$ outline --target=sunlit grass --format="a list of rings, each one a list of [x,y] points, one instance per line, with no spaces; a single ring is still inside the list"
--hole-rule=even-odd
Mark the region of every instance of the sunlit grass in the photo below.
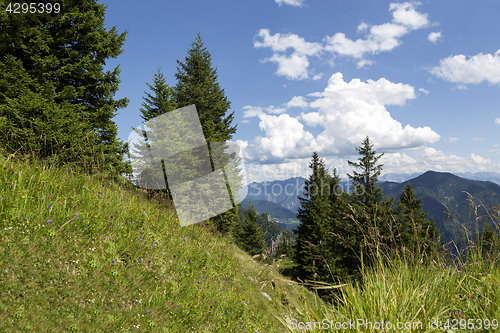
[[[370,239],[372,254],[376,259],[373,268],[362,268],[362,283],[340,283],[336,286],[318,283],[319,287],[335,290],[336,305],[327,305],[318,300],[311,302],[305,301],[299,311],[290,311],[285,319],[280,318],[283,325],[292,330],[314,332],[321,332],[327,329],[355,332],[496,332],[500,330],[500,258],[483,255],[481,247],[471,241],[463,256],[452,262],[442,255],[425,265],[423,258],[392,256],[377,251],[383,246],[374,234]],[[494,216],[499,211],[492,211],[487,218]]]
[[[432,331],[428,326],[438,320],[441,328],[448,322],[450,332],[459,332],[462,324],[476,325],[468,332],[495,331],[477,328],[500,318],[500,271],[498,258],[484,260],[480,250],[472,246],[469,255],[455,265],[442,261],[423,265],[404,259],[380,259],[376,267],[363,271],[362,284],[339,281],[336,305],[327,305],[313,293],[278,272],[291,274],[293,265],[288,260],[276,261],[271,265],[256,262],[247,254],[236,247],[231,240],[215,233],[204,222],[181,228],[174,209],[164,198],[151,199],[142,191],[107,181],[101,176],[84,176],[73,172],[68,168],[50,168],[38,161],[20,162],[18,156],[4,155],[0,159],[0,331],[69,332],[324,332],[318,325],[340,325],[353,322],[358,326],[329,330],[352,332],[391,332]],[[377,329],[376,324],[383,322],[412,324],[399,330]],[[311,329],[301,329],[301,323],[310,323]],[[262,293],[269,295],[273,301],[267,300]]]
[[[90,177],[72,173],[69,168],[53,169],[36,162],[18,162],[15,156],[4,156],[0,161],[0,299],[0,329],[17,333],[22,330],[60,332],[76,331],[115,332],[141,331],[176,332],[272,332],[284,331],[278,320],[271,315],[283,307],[277,293],[265,282],[278,275],[274,270],[254,262],[228,239],[214,234],[207,225],[201,223],[181,228],[173,207],[167,207],[156,200],[148,200],[142,190],[125,189],[98,176]],[[274,298],[271,302],[260,295],[261,290]],[[287,283],[280,283],[282,290],[294,290]],[[253,283],[249,276],[262,283]]]

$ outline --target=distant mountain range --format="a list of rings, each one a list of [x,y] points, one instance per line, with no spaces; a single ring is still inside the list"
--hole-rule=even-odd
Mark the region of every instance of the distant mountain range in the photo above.
[[[423,198],[423,209],[429,217],[434,219],[441,233],[443,241],[458,240],[457,230],[463,225],[474,234],[476,230],[472,217],[469,213],[469,206],[468,195],[462,191],[468,192],[475,198],[480,198],[485,207],[489,208],[500,205],[500,174],[482,172],[457,175],[441,172],[429,171],[422,174],[386,174],[380,178],[378,184],[383,190],[384,194],[397,200],[401,194],[406,182],[412,183],[415,189],[416,195]],[[300,205],[298,197],[303,191],[305,178],[295,177],[288,180],[258,183],[250,183],[248,190],[248,194],[243,203],[244,208],[248,206],[248,201],[250,198],[259,214],[268,213],[275,218],[293,218]],[[477,213],[481,216],[485,214],[484,208],[479,208]],[[347,180],[341,183],[345,189],[347,185]],[[482,224],[479,228],[479,233],[482,229]]]
[[[486,215],[485,206],[488,210],[492,207],[500,205],[500,185],[494,183],[489,181],[480,181],[467,179],[448,173],[429,171],[419,176],[403,183],[387,182],[381,182],[377,185],[382,187],[385,195],[396,199],[399,198],[406,183],[409,182],[414,186],[416,196],[423,198],[423,209],[427,214],[429,218],[433,218],[439,228],[443,241],[447,241],[454,240],[456,243],[460,234],[458,232],[464,225],[471,233],[473,237],[476,233],[476,226],[474,222],[473,210],[469,212],[470,206],[469,197],[468,193],[476,199],[474,203],[483,205],[477,209],[478,216],[482,216]],[[483,227],[482,223],[477,231],[481,232]]]
[[[271,205],[267,206],[262,202],[270,202],[275,204],[292,212],[293,217],[300,205],[298,196],[302,194],[305,184],[304,185],[305,178],[297,177],[281,181],[264,182],[258,183],[254,182],[248,185],[248,194],[242,204],[244,206],[248,206],[248,200],[251,199],[256,209],[260,214],[265,213],[269,213],[274,217],[281,218],[279,217],[285,218],[285,213],[277,207]],[[273,210],[273,212],[269,211],[260,211],[267,209]]]
[[[500,185],[500,174],[491,172],[482,172],[472,173],[469,172],[465,173],[451,173],[462,178],[472,180],[485,181],[489,181]],[[396,182],[401,183],[415,178],[419,176],[424,173],[401,173],[403,174],[395,173],[387,173],[379,177],[380,182],[386,181],[391,182]]]

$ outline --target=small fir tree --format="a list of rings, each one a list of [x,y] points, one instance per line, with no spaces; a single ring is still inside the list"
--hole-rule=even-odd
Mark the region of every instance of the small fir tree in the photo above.
[[[497,232],[491,227],[489,223],[486,223],[483,229],[483,231],[479,240],[479,245],[481,249],[482,256],[488,260],[493,260],[499,257],[500,252],[500,238]]]
[[[252,203],[250,201],[248,208],[244,217],[245,222],[243,228],[238,228],[237,234],[237,241],[242,248],[251,255],[255,255],[264,253],[266,249],[265,243],[263,239],[264,235],[260,227],[256,224],[259,215]]]
[[[149,126],[149,136],[146,131],[133,128],[139,135],[142,139],[139,144],[134,144],[133,151],[135,165],[140,174],[137,180],[137,184],[141,187],[149,185],[156,185],[152,191],[160,187],[157,182],[165,183],[165,192],[171,200],[171,194],[168,188],[168,184],[165,180],[164,170],[157,165],[153,160],[150,149],[153,140],[157,146],[161,140],[162,134],[161,128],[155,133],[153,125]],[[177,105],[174,96],[173,88],[167,82],[159,66],[154,74],[153,80],[153,84],[146,83],[151,92],[145,92],[143,99],[142,108],[139,109],[141,118],[146,122],[177,109]]]
[[[428,220],[427,215],[423,210],[423,198],[417,198],[412,184],[409,181],[405,186],[401,195],[397,202],[396,210],[397,218],[397,234],[399,235],[397,243],[398,248],[404,247],[409,250],[412,255],[416,254],[418,258],[424,257],[428,260],[433,259],[437,252],[439,244],[439,232],[433,219]]]

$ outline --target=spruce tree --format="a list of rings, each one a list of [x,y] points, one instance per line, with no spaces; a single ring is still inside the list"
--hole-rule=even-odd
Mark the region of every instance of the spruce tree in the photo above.
[[[32,156],[58,163],[70,163],[88,172],[109,171],[114,175],[131,172],[130,164],[124,161],[128,146],[117,139],[117,126],[112,120],[118,109],[126,107],[128,99],[124,98],[117,100],[113,98],[118,88],[120,71],[118,66],[111,71],[104,71],[105,62],[120,55],[127,31],[119,34],[114,27],[108,30],[105,26],[105,5],[94,1],[60,0],[60,13],[9,14],[5,11],[7,2],[2,0],[0,20],[0,144],[9,152]]]
[[[236,131],[236,126],[231,125],[234,118],[234,112],[228,113],[230,109],[230,103],[225,95],[224,89],[221,88],[217,80],[217,69],[212,67],[210,54],[204,46],[199,32],[195,41],[189,50],[184,62],[178,61],[176,77],[177,81],[175,88],[175,98],[178,108],[195,104],[206,140],[210,142],[224,143],[230,140]],[[233,202],[233,209],[230,210],[211,219],[219,231],[226,233],[232,229],[231,223],[238,219],[237,208]],[[225,145],[219,145],[218,152],[213,151],[216,145],[210,144],[209,149],[212,171],[216,170],[216,163],[213,158],[216,154],[220,159],[224,154],[219,151],[224,149]],[[242,181],[238,169],[230,169],[223,173],[227,183],[229,177],[237,178],[233,183]],[[224,158],[221,164],[225,165],[228,160],[233,161],[231,165],[236,167],[239,161],[234,153]],[[232,193],[227,187],[233,200],[236,193]]]
[[[400,236],[398,237],[397,244],[398,248],[404,247],[419,258],[423,256],[428,260],[433,258],[436,253],[439,243],[439,232],[433,219],[428,220],[427,215],[423,210],[423,198],[417,198],[412,184],[408,182],[405,186],[401,195],[397,202],[396,210],[397,218],[397,232]]]
[[[329,199],[331,192],[332,181],[324,162],[315,151],[309,166],[312,172],[309,178],[305,180],[305,185],[303,196],[299,196],[300,206],[298,210],[297,217],[301,223],[294,232],[297,236],[294,251],[294,260],[297,264],[297,274],[300,279],[312,280],[316,279],[324,281],[328,279],[329,273],[325,263],[325,254],[324,247],[330,218],[331,206]]]
[[[357,162],[348,161],[348,165],[361,170],[361,172],[354,171],[352,176],[348,174],[349,179],[352,181],[352,185],[353,193],[357,196],[357,200],[366,205],[373,214],[375,204],[382,202],[384,196],[381,188],[376,186],[376,184],[380,175],[383,165],[376,165],[377,161],[383,156],[383,153],[377,156],[376,155],[376,151],[372,150],[373,146],[368,137],[363,140],[362,146],[354,148],[361,156]]]
[[[133,151],[135,166],[139,173],[137,183],[140,187],[144,187],[148,188],[148,185],[153,185],[154,190],[161,187],[155,183],[164,181],[165,176],[163,170],[152,158],[150,150],[152,141],[157,145],[161,142],[161,128],[155,133],[153,125],[148,127],[149,132],[149,137],[145,130],[133,128],[139,135],[141,139],[139,144],[134,144]],[[146,83],[151,92],[144,92],[142,107],[138,110],[141,112],[141,118],[146,122],[177,109],[177,104],[174,98],[173,88],[166,82],[166,79],[161,71],[158,67],[154,75],[152,84]],[[168,186],[168,182],[165,182],[165,192],[171,200],[171,195]]]
[[[340,188],[341,180],[336,170],[334,167],[332,178],[332,190],[329,197],[330,209],[330,217],[325,236],[325,256],[328,263],[330,276],[326,281],[331,283],[344,282],[357,278],[360,264],[356,255],[358,247],[358,235],[352,231],[356,229],[353,223],[347,217],[348,211],[349,196],[345,189]]]
[[[479,239],[479,246],[481,250],[482,257],[488,260],[493,261],[499,257],[500,253],[500,238],[497,231],[491,227],[489,223],[486,223],[484,227],[480,238]]]
[[[233,224],[240,226],[234,226],[235,230],[235,238],[238,245],[252,256],[254,255],[261,254],[265,252],[266,248],[264,240],[264,235],[261,229],[257,224],[257,220],[259,215],[252,203],[250,202],[248,208],[244,214],[242,214],[244,219],[244,223],[242,226],[241,222],[237,221]]]
[[[224,142],[231,139],[236,130],[236,126],[231,126],[234,116],[234,112],[227,114],[230,109],[231,104],[225,95],[224,89],[222,89],[217,81],[218,77],[216,68],[212,68],[211,60],[211,56],[203,44],[200,34],[198,32],[196,40],[192,45],[184,62],[177,61],[177,72],[175,76],[178,81],[175,87],[175,95],[178,106],[181,107],[195,104],[201,122],[205,137],[210,142]]]
[[[233,237],[234,242],[241,248],[243,249],[244,245],[243,246],[245,239],[244,221],[246,221],[246,213],[245,213],[243,208],[241,208],[241,204],[239,204],[238,208],[238,212],[239,218],[233,223],[231,233]]]
[[[383,165],[377,165],[377,162],[384,154],[377,155],[369,138],[367,136],[363,141],[361,146],[356,148],[360,156],[357,162],[348,161],[348,164],[356,169],[360,169],[360,172],[353,171],[353,175],[347,174],[352,182],[350,197],[350,206],[351,210],[349,214],[353,227],[351,230],[353,241],[356,245],[356,250],[360,259],[363,255],[363,264],[371,264],[376,256],[380,255],[380,249],[390,250],[392,246],[393,235],[391,230],[393,212],[392,208],[393,202],[392,198],[385,201],[382,189],[376,185],[378,181]]]

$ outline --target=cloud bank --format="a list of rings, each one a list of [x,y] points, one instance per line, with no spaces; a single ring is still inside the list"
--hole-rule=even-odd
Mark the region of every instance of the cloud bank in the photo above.
[[[371,80],[364,82],[356,78],[348,82],[344,81],[342,73],[335,73],[330,78],[324,91],[311,93],[306,96],[294,96],[290,101],[283,103],[283,108],[270,107],[266,108],[249,106],[244,107],[244,117],[259,117],[259,129],[265,135],[255,137],[253,143],[245,142],[245,158],[249,161],[264,163],[281,163],[288,159],[307,158],[314,150],[324,156],[335,155],[348,155],[356,153],[354,148],[368,135],[378,148],[387,151],[419,147],[438,141],[441,137],[429,127],[415,128],[409,125],[403,127],[400,122],[392,118],[385,106],[390,105],[404,105],[406,101],[416,98],[414,88],[408,84],[394,83],[384,78],[375,81]],[[292,107],[303,109],[299,116],[292,117],[289,113],[271,114],[273,110],[284,110]],[[305,126],[320,128],[320,133],[314,136]]]

